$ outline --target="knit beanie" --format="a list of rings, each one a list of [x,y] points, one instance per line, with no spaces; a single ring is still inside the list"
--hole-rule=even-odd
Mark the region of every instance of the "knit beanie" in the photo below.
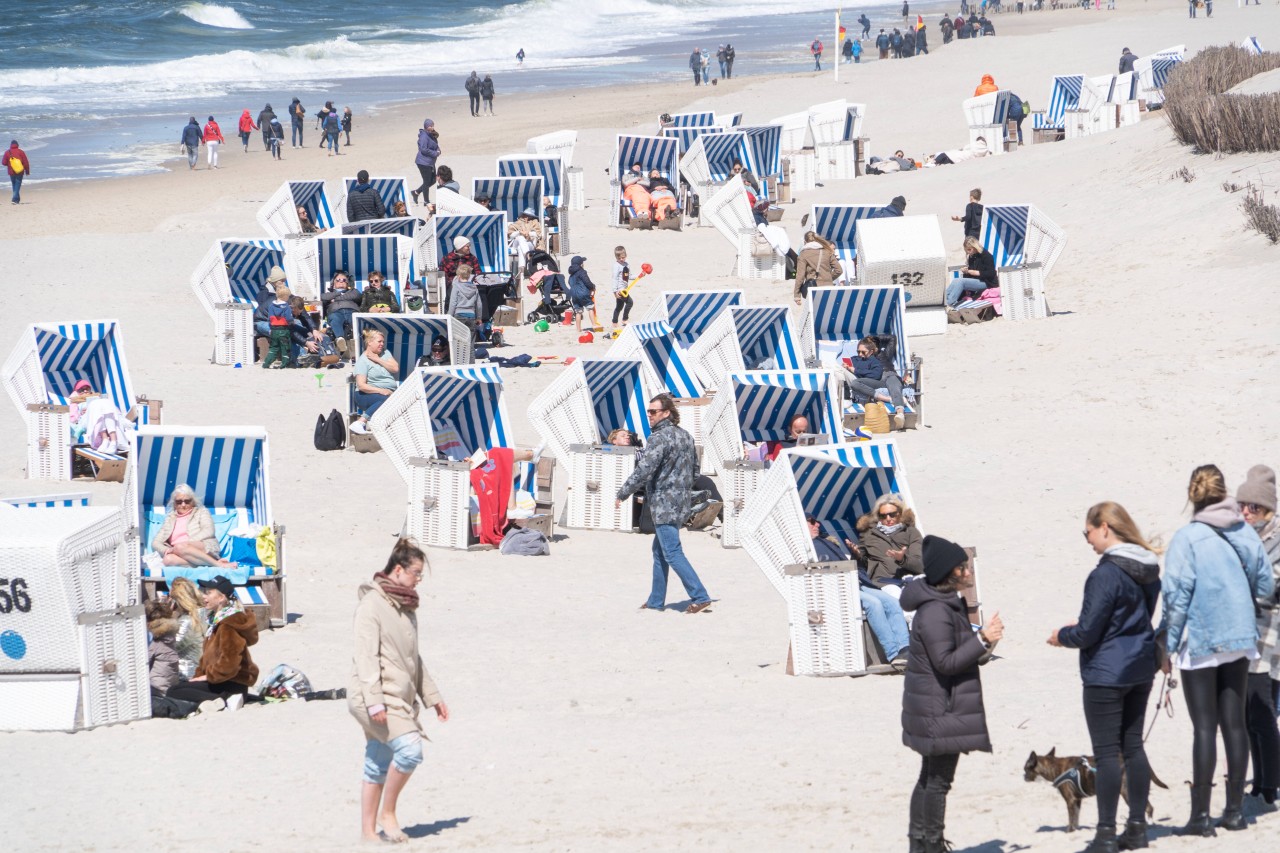
[[[1259,464],[1250,468],[1244,481],[1237,490],[1236,499],[1239,504],[1249,503],[1258,505],[1269,511],[1275,511],[1277,507],[1276,473],[1272,468]]]
[[[967,564],[969,555],[956,543],[938,536],[929,535],[924,537],[922,545],[925,580],[932,586],[936,586],[948,578],[954,569]]]

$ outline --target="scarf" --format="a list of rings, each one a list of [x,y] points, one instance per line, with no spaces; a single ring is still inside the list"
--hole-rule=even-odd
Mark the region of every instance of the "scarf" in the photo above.
[[[205,634],[206,638],[211,637],[217,625],[222,621],[234,615],[245,612],[238,599],[231,599],[228,603],[219,608],[210,621],[210,625]]]
[[[394,583],[388,576],[379,573],[374,575],[373,581],[379,588],[402,608],[409,610],[415,610],[419,604],[419,597],[415,589]]]
[[[877,523],[876,527],[879,532],[887,537],[893,535],[902,530],[904,526],[901,522],[893,525],[886,525],[882,523]]]

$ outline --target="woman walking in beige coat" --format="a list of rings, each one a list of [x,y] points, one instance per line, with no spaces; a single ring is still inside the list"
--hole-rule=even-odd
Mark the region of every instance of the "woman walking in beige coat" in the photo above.
[[[449,712],[419,654],[416,612],[419,602],[416,588],[424,573],[426,554],[409,539],[398,540],[384,569],[360,587],[355,622],[354,670],[348,694],[349,710],[363,728],[367,739],[361,797],[362,833],[365,840],[407,841],[396,815],[397,800],[415,768],[423,761],[423,736],[418,714],[422,706],[433,707],[442,723],[449,719]]]

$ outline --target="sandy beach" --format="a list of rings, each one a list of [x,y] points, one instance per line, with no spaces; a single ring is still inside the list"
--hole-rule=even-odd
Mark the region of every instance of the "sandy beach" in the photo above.
[[[1084,831],[1069,836],[1059,794],[1021,777],[1028,751],[1089,752],[1075,653],[1045,645],[1051,630],[1076,619],[1083,581],[1097,559],[1079,538],[1085,508],[1107,498],[1125,504],[1144,530],[1167,541],[1186,520],[1185,486],[1192,467],[1217,462],[1233,490],[1253,463],[1280,466],[1280,406],[1273,391],[1280,339],[1274,289],[1280,249],[1246,228],[1232,184],[1260,183],[1274,204],[1280,164],[1274,155],[1199,156],[1175,142],[1159,111],[1133,128],[938,169],[836,182],[800,195],[781,220],[798,246],[801,216],[816,202],[879,203],[905,195],[909,214],[939,213],[952,262],[961,260],[959,215],[973,186],[988,203],[1035,203],[1068,232],[1068,245],[1047,286],[1052,319],[949,327],[946,335],[912,341],[926,362],[927,427],[897,435],[923,530],[978,547],[984,608],[1007,624],[999,659],[982,670],[993,753],[963,757],[951,796],[947,835],[960,851],[1078,851],[1092,835],[1095,803],[1083,807]],[[0,208],[0,254],[10,278],[0,342],[11,342],[32,321],[121,319],[136,388],[165,402],[165,424],[268,426],[275,516],[289,528],[289,626],[264,635],[252,654],[264,672],[282,661],[302,669],[318,689],[347,685],[356,587],[382,565],[401,525],[406,490],[385,454],[321,453],[311,447],[315,417],[345,400],[345,370],[318,388],[311,371],[242,371],[208,364],[213,326],[192,293],[188,277],[216,238],[262,236],[253,216],[284,179],[413,174],[414,138],[424,116],[436,120],[445,163],[465,188],[537,133],[576,128],[589,208],[574,217],[574,246],[600,284],[616,243],[656,270],[635,292],[640,317],[661,290],[743,287],[750,303],[788,303],[792,282],[743,281],[733,275],[734,250],[714,228],[635,233],[607,228],[608,167],[616,133],[654,125],[658,114],[700,108],[742,112],[750,124],[840,97],[867,104],[868,153],[924,155],[968,141],[960,106],[984,74],[1043,108],[1053,73],[1112,74],[1123,46],[1141,55],[1182,43],[1188,52],[1256,35],[1265,48],[1280,46],[1276,8],[1219,4],[1212,19],[1189,20],[1182,5],[1123,0],[1117,12],[1060,11],[995,17],[999,37],[943,45],[929,16],[931,54],[908,62],[866,62],[840,71],[732,79],[710,89],[675,83],[571,90],[496,101],[497,117],[472,119],[462,97],[385,110],[361,122],[342,158],[325,157],[308,126],[309,146],[273,163],[256,139],[223,147],[222,168],[142,177],[24,187],[23,205]],[[786,605],[747,556],[704,534],[685,534],[685,547],[717,605],[709,616],[637,611],[650,582],[649,537],[563,529],[549,560],[433,550],[420,613],[423,654],[454,715],[449,724],[429,723],[427,758],[399,805],[414,850],[905,850],[907,802],[920,762],[900,741],[901,678],[788,678]],[[341,702],[292,702],[176,721],[158,720],[71,734],[0,733],[7,850],[349,850],[358,846],[361,732]],[[1194,841],[1168,835],[1187,818],[1192,730],[1180,692],[1146,743],[1154,769],[1171,790],[1152,790],[1158,850],[1274,850],[1280,843],[1280,813],[1264,812],[1247,832]],[[0,427],[15,438],[0,448],[0,494],[65,491],[65,484],[26,482],[23,422],[3,405]],[[503,372],[517,443],[537,444],[525,410],[561,367]],[[539,336],[521,325],[502,354],[604,355],[610,342],[579,345],[570,327]],[[119,501],[120,486],[88,484],[101,505]]]

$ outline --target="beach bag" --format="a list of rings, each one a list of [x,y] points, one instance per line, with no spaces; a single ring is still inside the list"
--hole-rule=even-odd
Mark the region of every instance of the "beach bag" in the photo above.
[[[9,160],[9,167],[15,175],[21,175],[24,171],[24,167],[21,160],[17,157],[13,157],[11,156]]]
[[[762,258],[772,257],[775,251],[772,245],[765,236],[757,232],[753,237],[751,252],[753,257]]]
[[[317,450],[326,451],[341,449],[345,446],[346,434],[342,416],[336,409],[332,409],[328,416],[320,415],[317,419],[314,435],[314,445]]]
[[[996,311],[993,305],[985,304],[956,310],[947,309],[947,322],[955,324],[975,324],[995,319]]]
[[[884,434],[890,432],[891,426],[888,413],[883,403],[873,402],[865,405],[864,423],[863,428],[868,431],[875,434]]]

